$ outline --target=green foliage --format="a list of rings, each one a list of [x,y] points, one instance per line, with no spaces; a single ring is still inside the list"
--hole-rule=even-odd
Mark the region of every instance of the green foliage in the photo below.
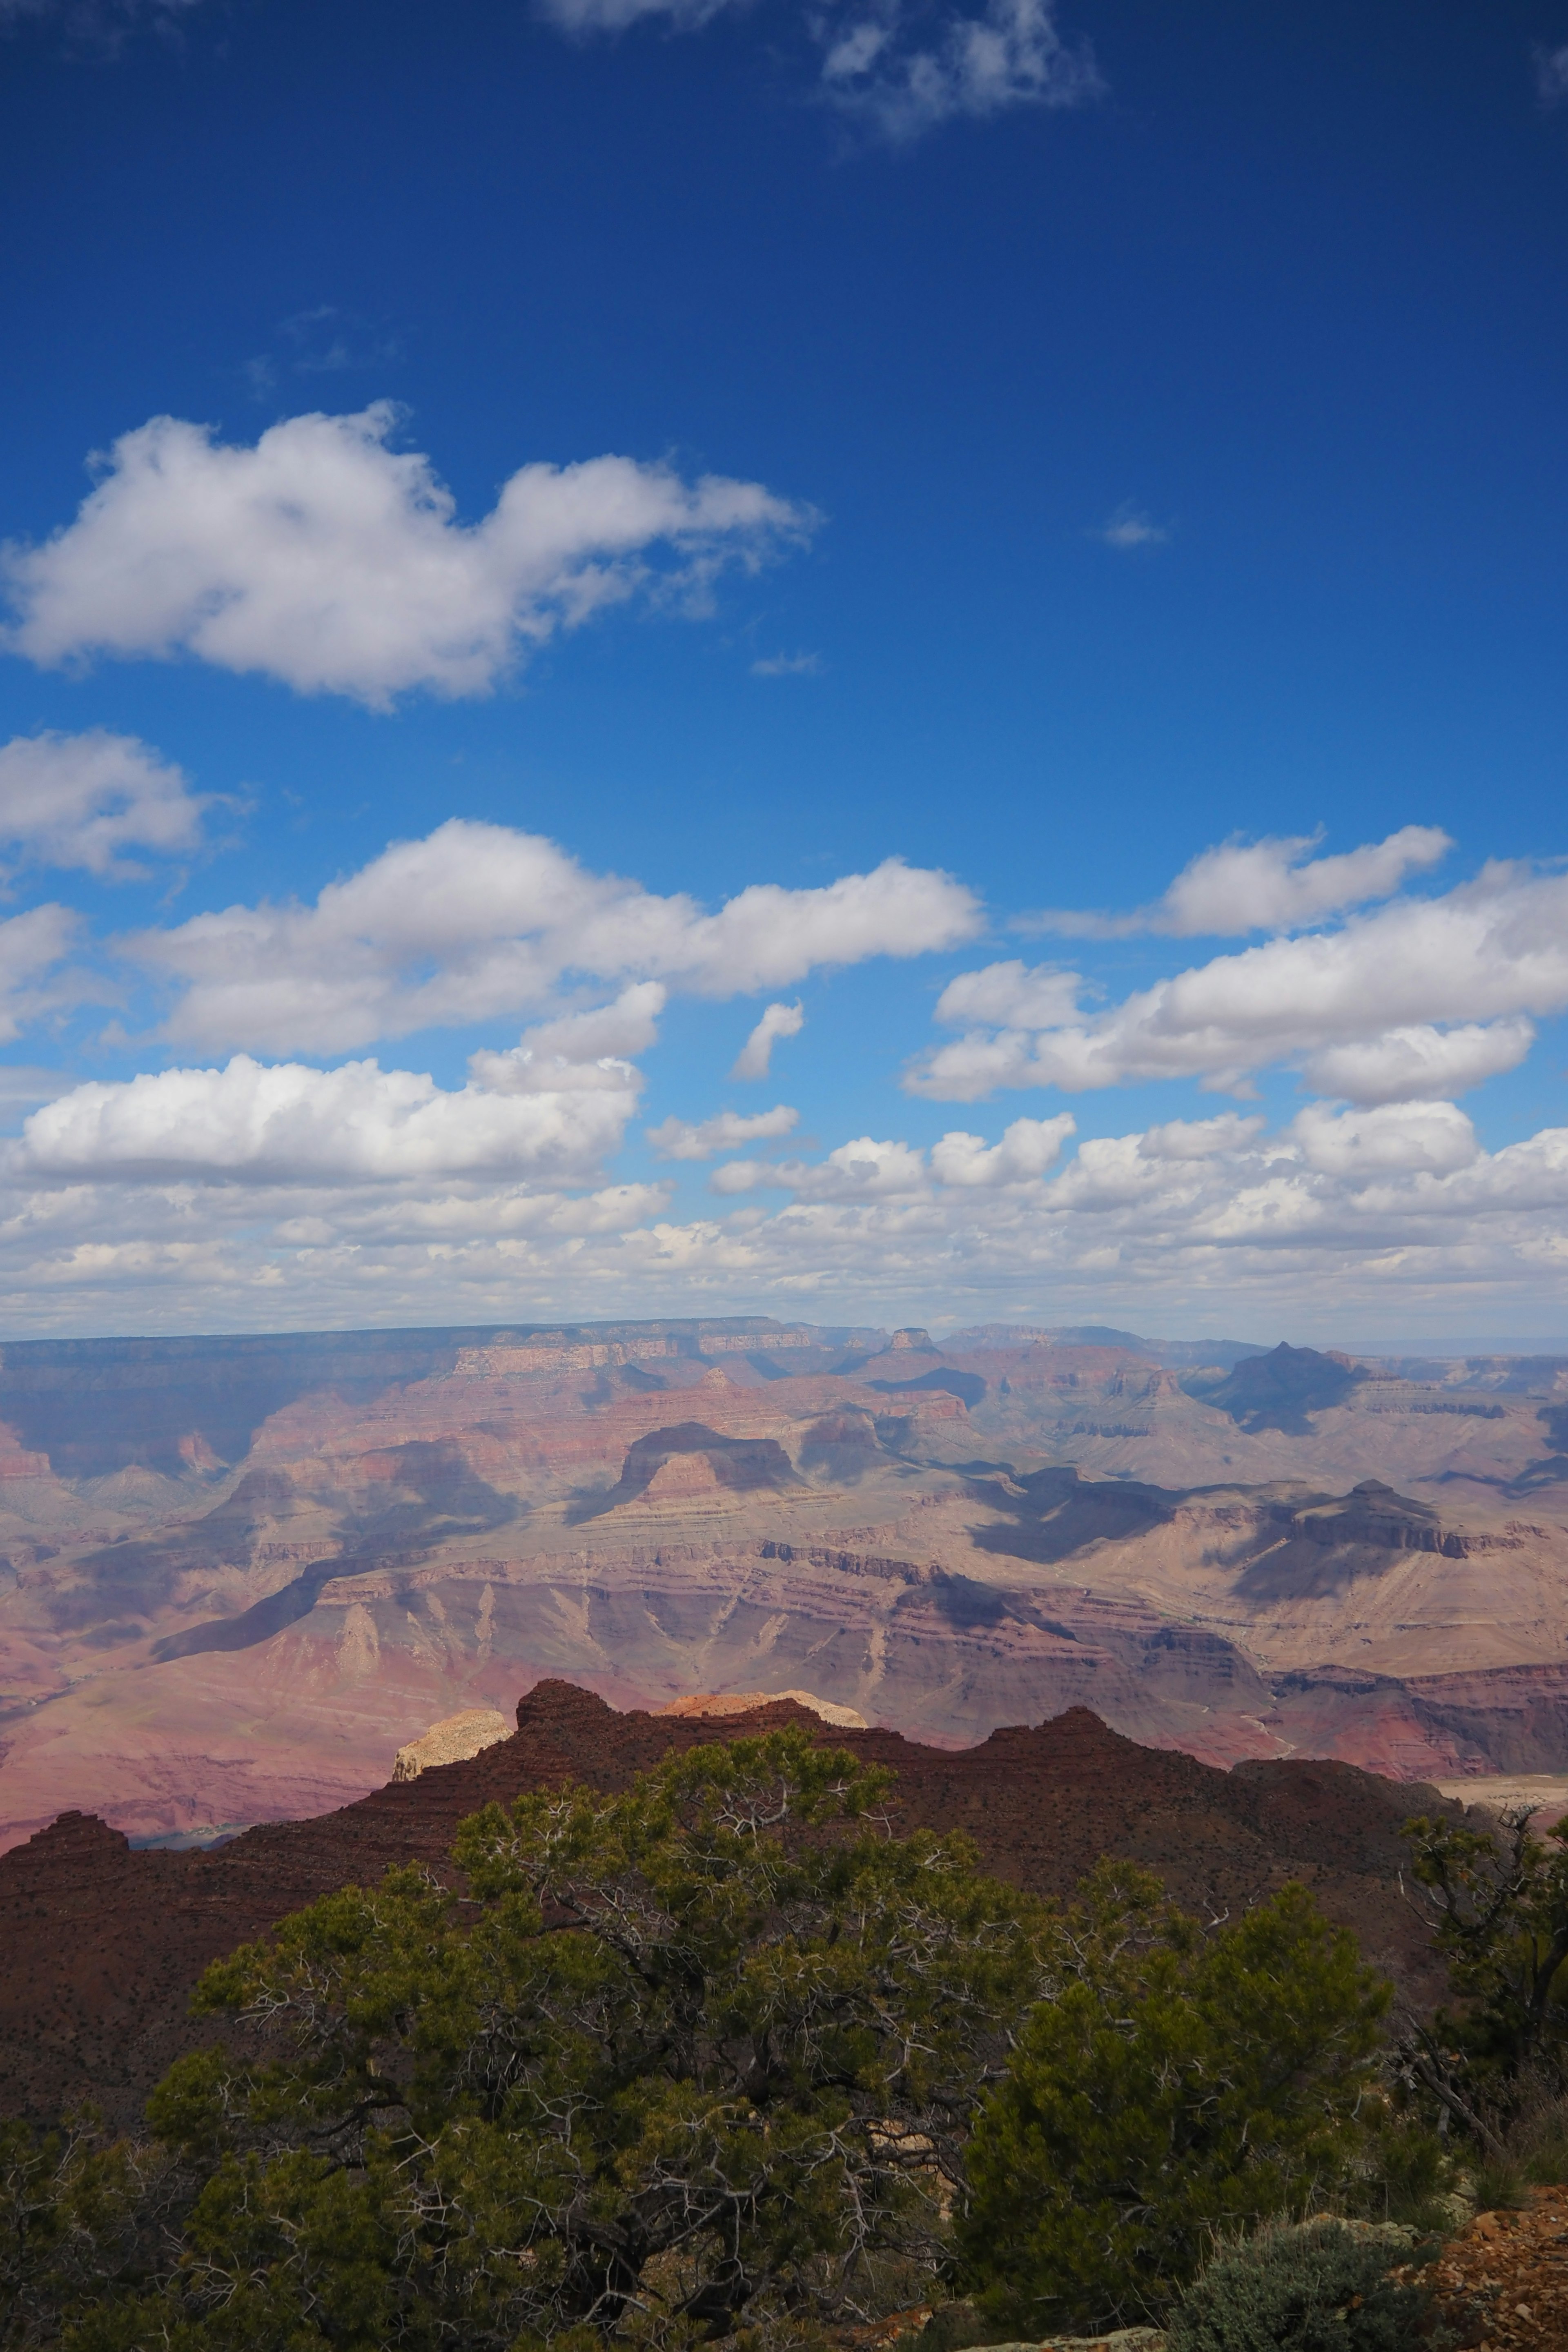
[[[21,2122],[0,2122],[0,2346],[7,2352],[56,2341],[56,2315],[61,2305],[114,2275],[134,2275],[159,2168],[129,2144],[107,2137],[95,2114],[83,2109],[55,2132],[37,2134]]]
[[[128,2352],[151,2342],[184,2352],[312,2352],[317,2346],[508,2352],[620,2341],[673,2346],[745,2326],[755,2340],[916,2296],[942,2256],[942,2207],[962,2181],[963,2145],[975,2104],[1005,2067],[1011,2035],[1043,1989],[1047,1907],[981,1874],[962,1838],[893,1838],[876,1813],[887,1780],[790,1730],[674,1758],[617,1798],[578,1788],[531,1793],[465,1822],[455,1851],[468,1890],[460,1898],[414,1869],[325,1898],[206,1973],[197,2005],[279,2049],[265,2063],[216,2046],[174,2066],[150,2104],[150,2123],[191,2183],[175,2256],[147,2290],[107,2298],[77,2320],[70,2352]]]
[[[1506,1819],[1500,1836],[1421,1816],[1405,1826],[1412,1849],[1412,1873],[1427,1899],[1435,1942],[1446,1959],[1458,2008],[1440,2011],[1429,2027],[1413,2027],[1405,2048],[1410,2076],[1498,2160],[1504,2158],[1506,2124],[1514,2110],[1543,2084],[1559,2093],[1568,2087],[1568,1819],[1557,1824],[1543,1842],[1531,1834],[1529,1813],[1522,1811]]]
[[[1059,1935],[1053,1996],[1024,2025],[1005,2078],[982,2107],[968,2152],[970,2199],[957,2233],[961,2270],[992,2318],[1023,2337],[1157,2318],[1218,2233],[1294,2210],[1350,2170],[1361,2144],[1387,1987],[1360,1962],[1352,1937],[1329,1927],[1302,1889],[1292,1885],[1233,1925],[1208,1933],[1163,1901],[1157,1881],[1103,1864]]]
[[[1174,2308],[1169,2321],[1169,2352],[1402,2352],[1425,2336],[1432,2300],[1425,2286],[1390,2277],[1391,2267],[1409,2262],[1410,2244],[1396,2242],[1401,2233],[1354,2228],[1321,2219],[1297,2227],[1272,2227],[1222,2252],[1209,2263]]]

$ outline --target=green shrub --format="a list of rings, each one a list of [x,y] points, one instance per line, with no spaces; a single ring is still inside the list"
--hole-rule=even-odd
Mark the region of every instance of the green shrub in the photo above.
[[[1021,2338],[1158,2319],[1215,2240],[1277,2215],[1310,2210],[1365,2160],[1370,2087],[1388,1987],[1362,1963],[1352,1937],[1329,1926],[1302,1888],[1291,1885],[1232,1925],[1210,1931],[1169,1906],[1155,1880],[1103,1864],[1064,1924],[1055,1994],[1034,2011],[1019,2034],[1004,2080],[981,2108],[967,2154],[968,2203],[956,2230],[960,2278],[990,2316]]]
[[[1212,2260],[1178,2305],[1169,2320],[1169,2352],[1404,2352],[1423,2331],[1431,2313],[1430,2290],[1390,2277],[1390,2265],[1410,2260],[1410,2232],[1319,2220],[1298,2227],[1271,2227]]]

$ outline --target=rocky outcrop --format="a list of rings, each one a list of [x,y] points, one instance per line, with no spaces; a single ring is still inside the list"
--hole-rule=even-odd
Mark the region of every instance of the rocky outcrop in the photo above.
[[[805,1690],[790,1689],[771,1693],[762,1691],[690,1694],[670,1701],[652,1711],[655,1716],[706,1718],[742,1715],[781,1702],[792,1703],[816,1715],[826,1724],[863,1730],[869,1728],[865,1717],[856,1710],[824,1700]]]
[[[321,1818],[255,1829],[208,1853],[136,1852],[100,1821],[68,1814],[0,1860],[0,2111],[43,2118],[88,2095],[116,2123],[128,2123],[174,2057],[210,2038],[211,2023],[189,2019],[188,1995],[204,1965],[320,1895],[349,1882],[373,1885],[390,1864],[412,1862],[444,1870],[458,1821],[488,1801],[574,1780],[614,1790],[668,1754],[720,1736],[738,1720],[616,1711],[584,1688],[546,1680],[518,1703],[515,1732],[468,1760],[435,1767]],[[1152,1869],[1181,1901],[1205,1916],[1238,1910],[1293,1877],[1310,1886],[1332,1917],[1355,1928],[1373,1961],[1394,1969],[1413,2000],[1438,1992],[1415,1916],[1399,1897],[1400,1826],[1411,1811],[1441,1808],[1437,1791],[1394,1785],[1343,1763],[1289,1761],[1221,1771],[1178,1752],[1138,1748],[1079,1706],[1036,1728],[1008,1728],[958,1752],[924,1747],[888,1731],[834,1727],[777,1698],[740,1720],[749,1730],[792,1722],[895,1773],[891,1815],[899,1829],[963,1829],[998,1874],[1047,1894],[1068,1894],[1103,1853]]]
[[[425,1734],[397,1749],[392,1777],[394,1782],[411,1781],[426,1769],[469,1759],[487,1747],[510,1736],[512,1727],[502,1713],[489,1708],[465,1709],[431,1726]]]

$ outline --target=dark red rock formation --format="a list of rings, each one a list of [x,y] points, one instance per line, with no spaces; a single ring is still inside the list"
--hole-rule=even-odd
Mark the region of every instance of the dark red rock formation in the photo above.
[[[90,1816],[69,1813],[0,1860],[0,2112],[44,2116],[89,2095],[116,2122],[129,2123],[172,2058],[211,2034],[186,2018],[187,1997],[204,1965],[322,1893],[411,1859],[443,1867],[458,1822],[486,1801],[574,1778],[613,1790],[672,1750],[777,1722],[801,1721],[818,1738],[895,1769],[898,1826],[964,1829],[999,1875],[1046,1893],[1065,1894],[1106,1853],[1154,1869],[1181,1901],[1203,1913],[1234,1912],[1296,1876],[1421,1999],[1436,1992],[1413,1916],[1397,1896],[1401,1822],[1437,1797],[1334,1762],[1248,1763],[1227,1774],[1175,1751],[1142,1749],[1079,1706],[1034,1729],[1000,1729],[977,1747],[955,1752],[921,1747],[888,1731],[837,1732],[785,1702],[733,1720],[619,1714],[575,1685],[543,1682],[519,1703],[517,1734],[464,1762],[440,1767],[320,1819],[258,1828],[210,1853],[132,1852],[124,1838]]]

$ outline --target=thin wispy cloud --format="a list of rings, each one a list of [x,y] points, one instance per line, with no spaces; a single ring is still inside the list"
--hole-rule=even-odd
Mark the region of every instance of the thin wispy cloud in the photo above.
[[[1121,503],[1103,524],[1097,527],[1090,535],[1108,547],[1123,551],[1164,545],[1172,536],[1170,529],[1156,522],[1140,507],[1131,500]]]
[[[117,55],[132,34],[143,29],[171,37],[199,0],[0,0],[0,37],[31,28],[57,35],[64,46],[91,57],[107,58]]]
[[[774,678],[789,677],[811,677],[820,675],[823,667],[821,656],[814,652],[804,652],[793,655],[782,653],[773,656],[756,659],[751,665],[751,675],[763,678]]]
[[[806,37],[818,55],[818,90],[826,101],[895,142],[905,142],[953,118],[984,119],[1018,107],[1076,109],[1102,96],[1105,88],[1089,42],[1060,31],[1054,0],[989,0],[974,14],[954,6],[931,11],[900,0],[807,0],[802,21]],[[677,32],[698,32],[729,6],[742,6],[746,0],[542,0],[541,14],[561,30],[580,37],[620,32],[642,17],[660,17]]]
[[[1537,95],[1543,107],[1553,109],[1568,101],[1568,43],[1555,47],[1538,47],[1532,51]]]

